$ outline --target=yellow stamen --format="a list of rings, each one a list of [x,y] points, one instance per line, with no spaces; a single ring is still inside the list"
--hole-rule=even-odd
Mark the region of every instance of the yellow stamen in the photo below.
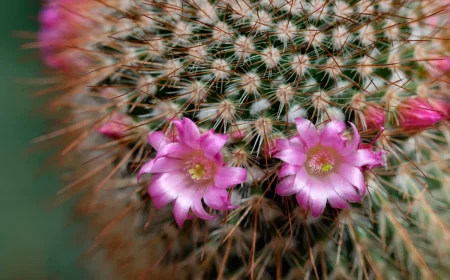
[[[329,172],[333,167],[333,165],[329,163],[325,163],[325,165],[324,163],[321,169],[323,172]]]
[[[188,170],[189,174],[190,174],[192,179],[196,180],[200,180],[205,174],[206,172],[203,166],[198,164],[194,166],[196,167],[195,168]]]

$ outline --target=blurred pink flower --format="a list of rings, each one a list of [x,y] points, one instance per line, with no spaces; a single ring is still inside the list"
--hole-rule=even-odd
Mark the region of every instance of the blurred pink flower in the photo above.
[[[226,210],[233,209],[226,189],[244,182],[246,178],[246,170],[242,168],[225,166],[220,150],[226,143],[228,135],[216,134],[211,130],[201,135],[198,128],[192,120],[186,118],[173,121],[178,132],[178,137],[172,141],[161,132],[150,133],[148,140],[150,144],[157,152],[156,157],[142,167],[138,175],[138,179],[145,173],[151,173],[153,176],[149,185],[148,192],[157,208],[161,208],[174,200],[174,215],[177,223],[180,228],[188,216],[190,209],[197,217],[208,220],[216,218],[206,212],[202,204],[202,198],[206,205],[213,209],[220,210]]]
[[[64,72],[70,71],[74,68],[83,67],[89,63],[87,59],[83,54],[82,51],[77,49],[77,41],[83,38],[83,34],[90,28],[92,28],[93,22],[82,16],[81,8],[88,9],[88,4],[95,2],[91,0],[53,0],[47,2],[47,4],[41,12],[39,18],[41,26],[38,36],[42,56],[46,65]]]
[[[311,208],[313,217],[319,217],[326,207],[327,199],[332,208],[349,208],[347,201],[354,202],[360,201],[365,193],[366,189],[362,168],[381,166],[383,162],[381,153],[376,153],[369,149],[360,149],[360,136],[355,126],[351,124],[354,133],[351,142],[341,135],[346,129],[345,123],[337,120],[330,121],[319,131],[309,120],[297,118],[295,119],[298,133],[292,139],[277,139],[278,152],[274,157],[281,159],[284,163],[279,172],[279,176],[283,178],[276,188],[276,193],[282,196],[287,196],[296,194],[296,198],[300,206],[307,211]]]
[[[398,117],[398,123],[399,127],[406,130],[425,129],[430,127],[438,122],[443,119],[444,116],[442,112],[433,108],[425,98],[419,97],[416,97],[405,100],[400,104],[397,109]]]

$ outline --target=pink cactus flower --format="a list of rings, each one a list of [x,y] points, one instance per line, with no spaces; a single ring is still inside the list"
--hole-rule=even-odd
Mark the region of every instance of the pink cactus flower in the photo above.
[[[443,113],[437,110],[430,105],[426,98],[416,97],[415,98],[411,98],[404,101],[399,105],[397,109],[398,117],[398,124],[400,128],[407,130],[412,130],[425,129],[430,127],[443,119]]]
[[[39,18],[41,25],[38,37],[41,48],[41,53],[47,66],[57,69],[64,72],[69,72],[77,68],[78,71],[89,63],[86,57],[81,52],[76,50],[77,42],[83,38],[84,32],[93,26],[93,22],[82,16],[79,12],[80,8],[88,9],[88,4],[94,3],[94,1],[88,0],[51,0],[42,11]]]
[[[378,129],[383,127],[385,120],[385,112],[383,109],[377,108],[373,106],[366,106],[363,111],[363,113],[364,119],[366,123],[367,129]]]
[[[312,216],[317,217],[322,214],[328,201],[332,208],[349,208],[348,202],[359,202],[362,198],[366,191],[366,187],[363,174],[363,168],[381,166],[383,161],[380,153],[376,153],[369,149],[360,149],[360,136],[355,126],[351,124],[353,131],[353,137],[350,142],[341,135],[347,129],[344,122],[336,120],[330,121],[320,131],[307,119],[295,118],[298,133],[292,139],[277,139],[278,153],[274,156],[284,162],[278,174],[282,179],[276,187],[276,193],[282,196],[287,196],[296,194],[296,198],[300,206],[307,211],[311,210]]]
[[[151,173],[152,176],[148,191],[156,207],[161,208],[174,200],[174,214],[177,225],[181,227],[188,216],[190,210],[199,218],[207,220],[216,218],[207,213],[203,207],[202,200],[209,208],[217,210],[226,210],[233,209],[226,189],[244,182],[246,178],[246,169],[237,167],[227,167],[224,162],[220,151],[228,139],[228,135],[216,134],[211,130],[201,135],[198,128],[192,120],[186,118],[173,121],[178,132],[178,137],[172,141],[161,132],[150,133],[148,140],[150,144],[157,152],[156,157],[142,167],[138,175],[138,179],[145,173]]]

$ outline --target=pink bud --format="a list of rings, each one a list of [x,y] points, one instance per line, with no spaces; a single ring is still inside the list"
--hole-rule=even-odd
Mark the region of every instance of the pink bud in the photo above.
[[[443,99],[430,99],[429,102],[432,107],[436,110],[442,113],[446,119],[450,119],[450,99],[445,100]]]
[[[397,110],[398,116],[399,127],[406,130],[415,129],[425,129],[433,125],[443,119],[443,113],[439,111],[432,107],[426,99],[419,97],[408,99],[398,106]]]
[[[132,127],[133,122],[129,117],[116,113],[111,116],[111,118],[98,129],[98,132],[103,135],[116,139],[126,136],[129,132],[128,128]]]
[[[377,129],[381,127],[383,127],[385,120],[385,111],[382,109],[372,106],[366,106],[363,111],[364,117],[367,127],[367,129]]]

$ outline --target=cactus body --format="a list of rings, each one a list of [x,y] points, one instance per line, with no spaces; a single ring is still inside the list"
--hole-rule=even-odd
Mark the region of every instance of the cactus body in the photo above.
[[[79,209],[100,233],[95,243],[117,270],[117,278],[149,277],[157,273],[175,273],[179,279],[382,279],[386,278],[431,279],[448,275],[450,234],[448,222],[449,184],[448,70],[445,63],[450,50],[446,39],[447,11],[442,1],[372,1],[316,0],[264,1],[204,0],[168,1],[118,0],[85,2],[51,1],[42,17],[41,44],[46,61],[62,79],[56,89],[62,94],[48,106],[54,116],[62,107],[65,111],[64,126],[48,136],[66,135],[62,152],[65,163],[70,165],[70,183],[61,193],[83,192]],[[178,185],[162,185],[159,192],[147,188],[159,179],[155,165],[163,156],[149,134],[189,146],[192,152],[186,174],[197,183],[210,180],[224,162],[229,170],[246,169],[246,177],[235,181],[228,172],[222,178],[234,182],[211,196],[224,203],[205,197],[180,215],[180,197],[187,192]],[[210,148],[185,140],[187,131],[210,144],[225,138],[219,160],[204,159],[203,151]],[[309,194],[303,194],[295,178],[300,166],[320,183],[304,183]],[[352,172],[339,171],[342,176],[328,176],[343,166],[341,158],[350,158],[351,145]],[[178,127],[187,119],[193,120],[198,131]],[[337,190],[326,197],[327,188],[316,189],[325,182]],[[68,26],[54,26],[58,14]],[[177,193],[163,199],[162,195],[175,188]],[[171,161],[164,170],[175,169],[177,162]],[[203,139],[212,135],[224,135],[208,142]],[[319,208],[315,203],[319,200],[328,205]],[[137,179],[138,171],[149,174]]]

